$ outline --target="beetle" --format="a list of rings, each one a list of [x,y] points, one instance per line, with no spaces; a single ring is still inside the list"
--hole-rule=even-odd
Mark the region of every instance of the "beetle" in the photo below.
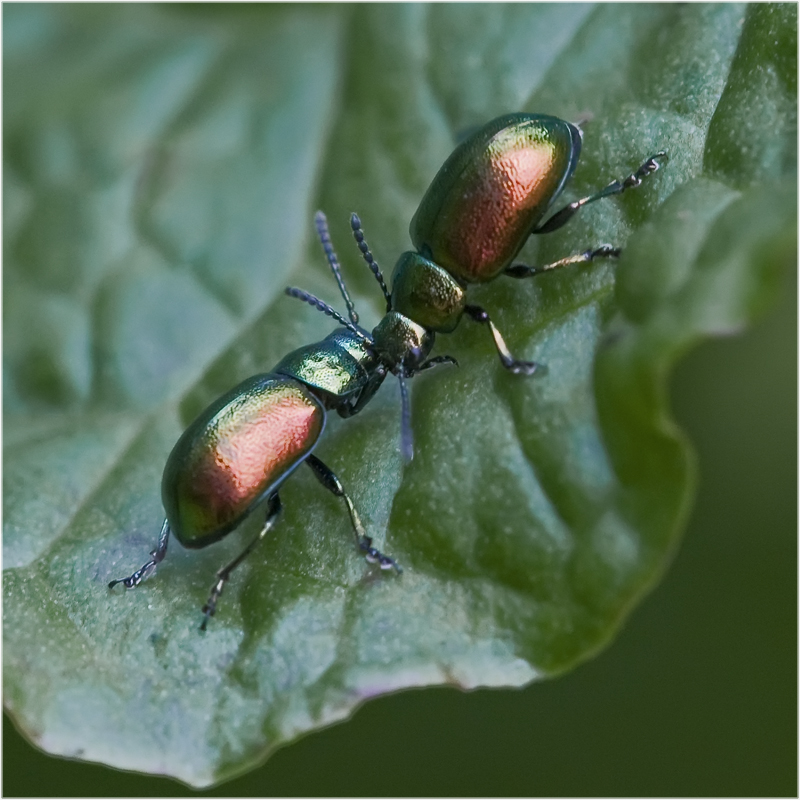
[[[280,485],[301,464],[306,463],[323,486],[345,502],[357,547],[371,563],[402,573],[399,562],[375,548],[338,476],[313,453],[324,429],[328,411],[348,418],[364,409],[390,372],[400,380],[402,408],[401,448],[406,461],[412,457],[407,379],[436,365],[457,362],[448,355],[430,357],[436,333],[452,333],[464,316],[489,327],[502,365],[514,374],[532,375],[539,365],[512,356],[501,334],[482,307],[467,303],[468,284],[487,282],[502,274],[515,278],[531,277],[560,267],[619,255],[620,250],[606,244],[538,267],[513,262],[529,236],[558,230],[584,205],[640,185],[667,157],[663,151],[651,157],[629,176],[547,215],[576,168],[583,136],[578,126],[552,116],[516,112],[492,120],[458,145],[434,178],[409,225],[414,250],[401,254],[393,270],[391,292],[366,242],[359,217],[351,215],[351,229],[363,257],[381,287],[386,303],[386,313],[371,333],[362,328],[341,272],[323,212],[315,215],[317,233],[347,309],[347,319],[323,301],[298,288],[289,287],[285,293],[316,307],[342,325],[321,341],[290,352],[270,372],[248,378],[205,409],[184,431],[167,459],[162,480],[162,501],[167,515],[151,559],[129,577],[109,582],[135,588],[153,572],[166,555],[170,533],[186,548],[203,548],[226,536],[257,508],[266,506],[266,519],[259,533],[238,556],[218,571],[203,612],[201,627],[204,631],[231,574],[275,526],[281,511]]]

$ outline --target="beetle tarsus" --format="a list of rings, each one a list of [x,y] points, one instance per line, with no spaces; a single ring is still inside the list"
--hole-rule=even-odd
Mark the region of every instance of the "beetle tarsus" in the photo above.
[[[398,574],[402,574],[403,570],[400,564],[390,557],[382,553],[371,545],[372,537],[364,536],[359,543],[359,547],[364,553],[368,563],[379,565],[382,570],[395,569]]]
[[[660,167],[658,159],[666,161],[668,158],[666,151],[662,151],[649,158],[633,173],[621,182],[622,187],[620,191],[625,189],[639,186],[644,178],[657,171]],[[618,182],[613,182],[609,186],[613,186]]]
[[[621,248],[614,247],[611,245],[605,244],[593,250],[586,251],[583,255],[590,261],[595,258],[602,257],[619,258],[622,252]]]
[[[345,501],[351,521],[357,546],[365,555],[366,560],[371,563],[379,563],[382,569],[394,568],[399,573],[403,572],[401,566],[392,558],[383,554],[372,546],[372,538],[368,536],[354,505],[345,491],[341,482],[332,470],[314,455],[310,455],[306,462],[322,485],[332,493]]]
[[[165,519],[161,530],[156,548],[150,552],[151,560],[146,563],[138,570],[126,578],[113,580],[108,585],[108,589],[113,589],[117,584],[121,583],[127,588],[134,588],[140,584],[155,572],[157,565],[163,560],[166,555],[170,532],[170,528],[167,520]]]
[[[536,362],[527,361],[510,358],[503,358],[501,355],[501,361],[504,367],[514,374],[520,374],[528,376],[532,375],[539,369],[540,365]]]
[[[222,594],[228,575],[222,575],[218,572],[218,580],[212,587],[208,600],[202,609],[204,616],[199,629],[205,632],[209,619],[215,615],[217,601]]]
[[[427,360],[421,364],[417,371],[420,372],[431,368],[441,364],[451,364],[455,366],[459,366],[459,363],[456,358],[448,355],[442,355]]]
[[[533,375],[541,366],[536,362],[517,359],[511,354],[500,332],[496,327],[485,310],[478,306],[467,305],[464,312],[476,322],[488,325],[502,364],[507,369],[514,374]]]

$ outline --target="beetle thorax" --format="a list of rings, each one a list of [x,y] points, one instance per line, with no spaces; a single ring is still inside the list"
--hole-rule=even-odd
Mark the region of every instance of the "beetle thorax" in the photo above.
[[[455,329],[464,311],[466,297],[464,288],[453,276],[436,264],[418,253],[406,252],[401,255],[395,267],[392,279],[392,308],[429,330],[440,332],[449,332]]]
[[[417,371],[423,362],[428,358],[434,343],[435,334],[397,311],[389,311],[372,332],[375,348],[381,361],[387,365],[392,372],[404,375],[410,375]]]

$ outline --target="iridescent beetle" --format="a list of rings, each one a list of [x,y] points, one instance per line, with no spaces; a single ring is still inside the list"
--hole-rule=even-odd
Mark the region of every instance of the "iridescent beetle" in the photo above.
[[[235,559],[219,570],[204,608],[204,630],[231,573],[273,528],[281,510],[279,486],[304,461],[324,487],[345,501],[358,548],[372,564],[402,572],[398,562],[374,548],[353,504],[335,473],[312,453],[324,429],[327,411],[335,411],[345,418],[359,412],[371,399],[389,372],[400,380],[402,404],[402,452],[407,461],[412,456],[407,378],[440,363],[456,363],[450,356],[429,357],[437,333],[452,332],[464,315],[489,327],[503,366],[514,373],[532,375],[538,364],[514,358],[484,308],[466,303],[467,284],[489,281],[502,273],[518,279],[595,258],[619,256],[619,250],[606,245],[538,267],[512,263],[529,236],[560,229],[581,206],[639,185],[643,178],[657,170],[665,152],[647,159],[633,174],[544,218],[575,169],[581,150],[581,131],[574,125],[551,116],[517,113],[494,119],[459,145],[438,172],[410,224],[410,235],[417,252],[403,252],[394,268],[391,293],[365,241],[358,216],[352,214],[351,225],[360,251],[379,283],[386,299],[387,313],[371,333],[362,328],[341,274],[323,213],[316,214],[317,231],[346,306],[349,320],[315,297],[297,288],[288,288],[286,293],[313,305],[343,325],[320,342],[297,349],[281,360],[271,372],[248,378],[208,407],[183,433],[168,458],[161,485],[166,517],[152,559],[127,578],[111,581],[109,585],[139,586],[165,557],[171,531],[185,548],[202,548],[224,537],[263,503],[267,517],[260,532]]]

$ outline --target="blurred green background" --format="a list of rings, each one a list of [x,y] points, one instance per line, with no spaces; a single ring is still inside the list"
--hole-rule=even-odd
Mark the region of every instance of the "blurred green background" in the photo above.
[[[633,614],[614,645],[565,677],[516,691],[479,691],[467,694],[442,689],[408,692],[367,704],[349,722],[309,736],[274,755],[265,766],[208,792],[194,792],[175,782],[51,758],[33,749],[4,721],[4,796],[132,796],[497,795],[632,795],[793,796],[797,794],[797,564],[796,527],[797,287],[789,280],[779,307],[744,336],[705,343],[683,360],[673,379],[673,409],[697,446],[701,483],[686,537],[662,583]]]

